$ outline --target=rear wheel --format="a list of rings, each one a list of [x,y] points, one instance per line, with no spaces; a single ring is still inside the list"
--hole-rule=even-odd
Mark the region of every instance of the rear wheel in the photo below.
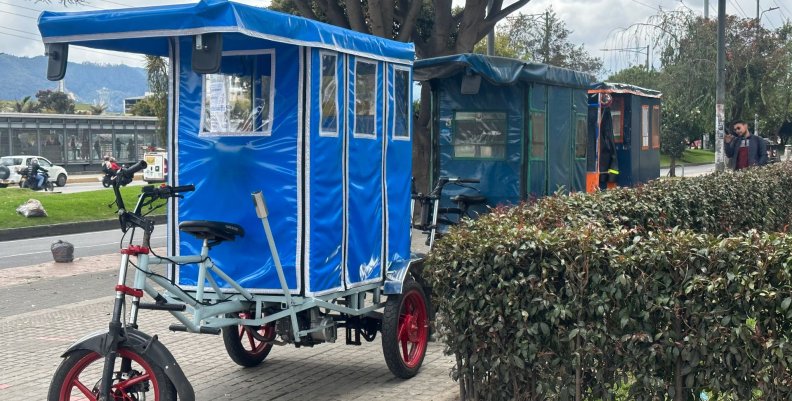
[[[276,334],[275,322],[270,322],[265,325],[256,327],[239,325],[230,326],[223,328],[223,338],[226,350],[230,358],[239,365],[245,367],[253,367],[257,366],[263,362],[271,351]],[[249,318],[253,315],[249,313],[240,313],[239,318]]]
[[[0,188],[6,188],[8,185],[9,184],[0,184]]]
[[[395,376],[406,379],[416,375],[423,361],[427,347],[429,332],[429,323],[426,297],[421,285],[412,279],[408,278],[403,285],[402,295],[388,297],[385,308],[382,325],[382,342],[383,352],[387,366]]]
[[[64,187],[66,184],[67,178],[65,174],[59,174],[57,178],[56,185],[59,187]]]
[[[111,390],[112,400],[139,400],[176,401],[176,391],[173,385],[161,369],[153,364],[145,357],[128,348],[123,347],[118,350],[119,355],[116,359],[116,364],[113,375],[114,379]],[[104,359],[97,352],[86,350],[78,350],[71,353],[62,361],[53,378],[49,388],[48,401],[55,401],[98,400]],[[129,368],[122,372],[121,367],[128,361]]]

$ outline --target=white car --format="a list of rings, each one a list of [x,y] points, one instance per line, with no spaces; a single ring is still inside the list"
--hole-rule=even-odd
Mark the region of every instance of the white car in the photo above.
[[[45,158],[39,156],[23,155],[17,156],[6,156],[0,157],[0,189],[10,185],[19,184],[21,179],[21,171],[27,168],[30,164],[32,159],[37,159],[40,166],[48,171],[49,181],[54,182],[57,186],[61,187],[65,186],[68,178],[68,174],[64,168],[53,164]]]

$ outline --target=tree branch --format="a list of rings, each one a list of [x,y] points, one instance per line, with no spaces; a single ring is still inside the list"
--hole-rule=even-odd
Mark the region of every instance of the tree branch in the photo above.
[[[395,0],[382,0],[382,19],[385,37],[389,39],[394,39],[394,22]]]
[[[496,10],[494,2],[493,7],[493,14],[487,16],[479,26],[476,43],[485,37],[494,27],[498,22],[523,6],[530,2],[530,0],[520,0],[502,10]],[[502,5],[502,0],[494,0],[498,2]]]
[[[439,55],[447,52],[447,42],[450,36],[450,23],[452,20],[451,12],[452,2],[449,0],[433,0],[435,8],[435,16],[434,27],[429,41],[432,55]],[[420,0],[412,0],[416,2]]]
[[[373,35],[381,37],[385,37],[385,23],[383,20],[383,0],[368,0],[368,14],[371,27],[371,31]]]
[[[360,0],[345,0],[345,3],[349,21],[350,28],[358,32],[366,33],[370,33],[365,21],[362,11],[361,2]]]
[[[425,42],[420,38],[417,32],[414,32],[419,12],[422,4],[422,0],[412,0],[409,4],[409,9],[404,17],[398,33],[397,40],[402,42],[406,42],[412,37],[414,42],[418,47],[418,43],[420,40],[424,46]]]
[[[310,0],[292,0],[295,5],[302,16],[314,20],[318,20],[318,18],[311,7]]]
[[[343,10],[339,5],[337,0],[324,0],[325,2],[323,9],[330,23],[344,28],[349,29],[350,27],[349,23]]]

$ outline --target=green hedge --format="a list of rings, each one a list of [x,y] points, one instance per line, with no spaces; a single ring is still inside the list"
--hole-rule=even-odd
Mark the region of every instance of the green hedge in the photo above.
[[[619,391],[623,400],[692,400],[702,389],[730,399],[792,399],[792,343],[788,342],[792,327],[792,238],[779,232],[770,234],[748,230],[784,231],[791,215],[792,169],[788,163],[740,173],[654,183],[635,190],[619,190],[591,195],[558,196],[515,208],[501,208],[450,233],[438,243],[427,261],[426,278],[433,288],[438,315],[438,331],[457,360],[454,376],[459,380],[464,400],[614,399]]]

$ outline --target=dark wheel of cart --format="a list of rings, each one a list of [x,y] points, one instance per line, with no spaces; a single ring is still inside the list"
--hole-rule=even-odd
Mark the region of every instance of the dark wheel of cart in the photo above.
[[[110,177],[106,175],[105,175],[102,180],[102,183],[103,187],[107,188],[111,186],[112,183]]]
[[[162,370],[145,357],[128,348],[120,348],[113,375],[114,379],[111,390],[112,400],[139,400],[176,401],[176,391],[173,385]],[[86,350],[78,350],[69,354],[62,362],[58,368],[51,382],[47,400],[52,401],[86,400],[97,401],[100,386],[104,359],[97,352]],[[121,366],[126,365],[131,367],[121,373]]]
[[[263,362],[271,351],[273,345],[271,341],[275,340],[276,335],[275,322],[270,322],[265,325],[257,327],[240,325],[227,327],[223,329],[223,338],[226,350],[231,359],[240,366],[247,367],[253,367],[257,366]],[[249,318],[253,314],[245,313],[240,313],[239,318]]]
[[[382,345],[386,364],[395,376],[406,379],[416,375],[424,359],[427,347],[429,332],[429,323],[426,297],[421,285],[409,278],[404,284],[402,294],[397,296],[390,296],[386,303],[382,324]]]

